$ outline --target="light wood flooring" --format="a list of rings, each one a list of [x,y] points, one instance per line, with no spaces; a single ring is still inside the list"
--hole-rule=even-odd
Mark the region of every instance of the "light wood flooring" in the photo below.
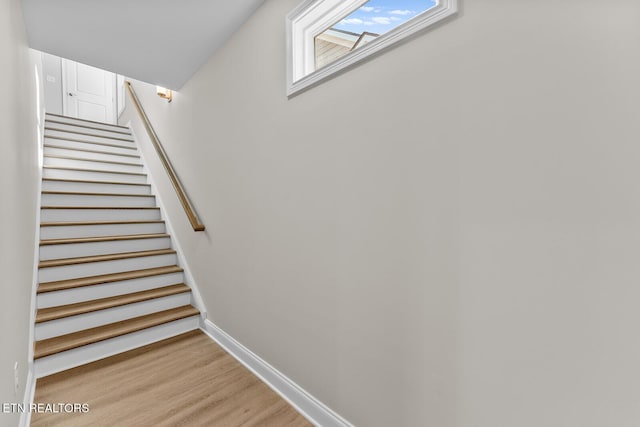
[[[34,403],[89,403],[90,412],[82,414],[33,414],[31,426],[115,426],[119,427],[172,426],[279,426],[312,426],[298,412],[201,331],[193,331],[188,333],[70,370],[39,379],[36,385]]]

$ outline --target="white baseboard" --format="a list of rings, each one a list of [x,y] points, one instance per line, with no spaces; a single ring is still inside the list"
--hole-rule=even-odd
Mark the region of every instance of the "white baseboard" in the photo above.
[[[265,361],[245,347],[209,320],[205,320],[203,331],[254,374],[258,377],[290,404],[307,419],[316,426],[327,427],[354,427],[349,422],[334,412],[287,377]]]
[[[23,401],[25,408],[29,409],[34,399],[35,389],[36,383],[36,379],[33,373],[33,369],[30,369],[28,373],[25,385],[25,392]],[[20,415],[19,427],[29,427],[31,419],[31,410],[27,410]]]

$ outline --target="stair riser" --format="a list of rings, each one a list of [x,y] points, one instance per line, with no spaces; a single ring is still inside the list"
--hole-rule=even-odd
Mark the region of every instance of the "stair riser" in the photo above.
[[[103,152],[97,153],[88,151],[84,151],[72,149],[68,149],[45,146],[44,149],[44,156],[62,156],[80,158],[87,160],[100,161],[125,162],[126,163],[140,163],[140,157],[133,157],[134,153],[126,153],[131,155],[112,154],[102,153]]]
[[[45,130],[44,137],[57,138],[67,138],[75,140],[79,140],[83,142],[87,142],[106,143],[115,145],[123,147],[135,148],[135,143],[118,139],[114,139],[105,137],[100,137],[83,135],[61,131]]]
[[[86,133],[93,134],[97,136],[109,137],[113,137],[127,139],[132,139],[130,134],[124,134],[119,132],[127,132],[126,129],[113,129],[117,132],[107,130],[103,130],[95,129],[101,126],[95,126],[88,124],[82,124],[79,126],[70,125],[58,123],[46,122],[45,125],[48,128],[54,128],[66,131]],[[81,127],[84,126],[91,126],[91,128],[85,127]],[[58,122],[61,120],[56,120],[54,121]]]
[[[129,129],[118,126],[114,126],[107,124],[98,123],[83,121],[83,120],[66,117],[62,117],[49,114],[47,114],[45,118],[47,120],[51,120],[59,122],[63,122],[69,124],[74,124],[94,127],[100,129],[122,131],[127,132]]]
[[[119,146],[117,147],[109,145],[86,143],[88,142],[81,142],[52,138],[45,138],[45,144],[60,147],[64,147],[74,149],[86,149],[103,151],[114,154],[139,154],[136,148],[129,145],[123,147]]]
[[[191,303],[191,295],[189,291],[184,293],[145,301],[93,312],[36,324],[35,329],[35,337],[36,341],[75,332],[86,329],[96,327],[153,313],[183,306]]]
[[[139,196],[85,195],[53,194],[42,194],[42,206],[89,206],[112,207],[125,206],[148,207],[152,207],[156,206],[155,197]]]
[[[100,221],[133,220],[156,220],[160,219],[160,213],[159,209],[102,209],[42,209],[41,216],[43,222],[78,221]]]
[[[114,182],[137,183],[147,184],[147,179],[146,175],[139,175],[119,174],[99,171],[82,171],[58,169],[49,169],[45,168],[43,171],[43,178],[81,180]]]
[[[88,256],[114,254],[121,253],[150,250],[167,249],[171,247],[171,241],[169,237],[164,238],[142,239],[135,240],[83,243],[72,244],[50,245],[40,247],[40,260],[63,259]]]
[[[182,319],[119,337],[81,347],[61,353],[38,359],[34,362],[34,377],[39,378],[120,353],[171,337],[197,329],[199,325],[199,316],[194,316]]]
[[[103,225],[64,226],[53,226],[41,227],[41,239],[45,240],[48,239],[73,238],[89,237],[112,236],[140,234],[149,234],[166,233],[166,228],[164,223],[143,223],[141,224],[125,224]]]
[[[81,160],[63,159],[52,157],[48,157],[44,156],[44,165],[49,166],[58,166],[74,168],[89,169],[94,169],[106,171],[123,172],[135,174],[144,172],[142,165],[126,165],[105,163],[93,161]]]
[[[59,291],[38,294],[37,299],[37,308],[44,308],[76,303],[116,296],[153,289],[160,287],[183,283],[184,281],[184,276],[182,272],[174,273],[120,281]]]
[[[42,187],[42,191],[74,192],[97,193],[112,193],[126,194],[147,195],[151,194],[150,186],[142,185],[111,184],[78,182],[58,181],[48,181],[44,180]]]
[[[177,260],[175,254],[167,254],[165,255],[159,255],[125,259],[87,263],[55,267],[43,268],[39,268],[39,282],[47,282],[101,275],[144,269],[167,266],[176,265]]]

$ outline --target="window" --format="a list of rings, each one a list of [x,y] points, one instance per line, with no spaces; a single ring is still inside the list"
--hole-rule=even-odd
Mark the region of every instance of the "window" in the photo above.
[[[457,0],[306,0],[287,16],[287,94],[290,96],[319,83],[340,71],[353,66],[367,57],[379,53],[383,50],[457,12]]]

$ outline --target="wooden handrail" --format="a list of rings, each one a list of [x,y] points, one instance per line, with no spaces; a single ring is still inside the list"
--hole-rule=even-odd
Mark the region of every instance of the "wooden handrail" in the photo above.
[[[205,226],[200,223],[183,187],[168,158],[165,151],[142,106],[131,84],[128,80],[126,84],[134,104],[143,122],[153,144],[164,167],[192,226],[195,231],[205,231]]]

